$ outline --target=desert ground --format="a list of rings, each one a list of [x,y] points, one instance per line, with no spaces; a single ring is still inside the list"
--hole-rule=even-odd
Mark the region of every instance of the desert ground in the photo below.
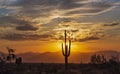
[[[68,70],[65,70],[64,68],[64,64],[47,63],[29,63],[15,64],[10,63],[6,64],[0,64],[0,74],[120,74],[120,64],[81,64],[83,63],[79,64],[69,64]]]

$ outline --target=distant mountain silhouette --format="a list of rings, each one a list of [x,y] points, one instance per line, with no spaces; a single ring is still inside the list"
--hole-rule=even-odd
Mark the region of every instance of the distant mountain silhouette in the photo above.
[[[63,58],[62,53],[58,52],[52,52],[38,53],[31,52],[27,52],[25,53],[16,54],[22,57],[23,58],[23,62],[36,63],[63,63],[64,61],[64,56]],[[119,55],[120,57],[120,52],[115,51],[111,50],[107,51],[102,51],[96,52],[82,53],[80,52],[72,53],[69,59],[69,62],[72,63],[78,63],[85,62],[85,63],[90,61],[90,57],[94,54],[102,54],[106,56],[104,57],[110,58],[111,56],[115,56]]]

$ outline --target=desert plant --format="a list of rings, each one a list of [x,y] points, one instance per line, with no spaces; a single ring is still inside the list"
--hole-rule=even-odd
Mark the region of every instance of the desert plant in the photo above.
[[[12,60],[14,60],[16,57],[15,53],[14,55],[15,50],[16,49],[14,49],[7,47],[8,53],[7,57],[7,61],[10,61],[11,64]]]
[[[119,57],[117,56],[111,56],[110,60],[109,58],[109,63],[112,64],[118,64],[119,62]]]
[[[94,64],[103,64],[107,62],[106,57],[105,59],[104,55],[92,55],[91,58],[91,63]]]
[[[67,71],[68,67],[68,57],[70,56],[71,44],[71,39],[69,37],[69,41],[67,45],[67,31],[65,29],[64,36],[65,39],[63,40],[65,40],[64,45],[62,42],[62,53],[65,59],[65,68]]]
[[[5,55],[2,53],[0,53],[0,62],[1,64],[5,63]]]
[[[96,64],[96,55],[92,55],[91,58],[91,62],[92,64]]]
[[[107,62],[107,61],[104,55],[101,55],[102,61],[101,60],[102,64],[106,64]]]
[[[16,64],[21,64],[22,63],[22,59],[23,58],[19,57],[17,58],[16,59]]]
[[[98,64],[102,64],[102,59],[100,55],[97,55],[96,58],[96,63]]]

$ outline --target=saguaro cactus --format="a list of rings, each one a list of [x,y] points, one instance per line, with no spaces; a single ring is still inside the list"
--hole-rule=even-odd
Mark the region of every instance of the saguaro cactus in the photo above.
[[[71,39],[69,37],[68,42],[67,44],[67,31],[65,29],[64,37],[65,37],[64,41],[65,39],[64,45],[62,42],[62,53],[65,59],[65,68],[67,71],[68,67],[68,57],[70,56],[71,44]]]

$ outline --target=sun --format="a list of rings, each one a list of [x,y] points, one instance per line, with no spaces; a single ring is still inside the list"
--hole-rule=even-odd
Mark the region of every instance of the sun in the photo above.
[[[52,42],[49,47],[50,48],[54,48],[50,51],[57,52],[61,52],[62,50],[62,42],[64,41],[58,41],[56,42]],[[77,52],[79,48],[78,47],[76,44],[77,43],[72,42],[71,45],[71,52]]]

